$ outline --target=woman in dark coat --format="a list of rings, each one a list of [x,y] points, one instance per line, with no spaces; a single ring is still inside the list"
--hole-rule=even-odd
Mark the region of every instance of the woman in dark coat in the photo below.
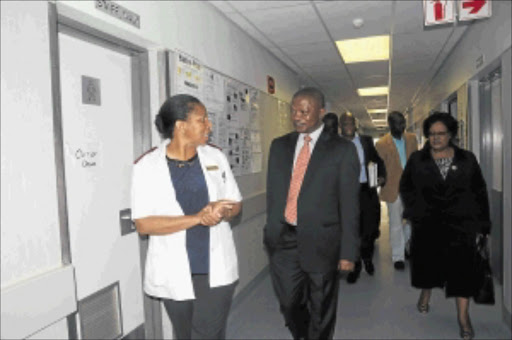
[[[423,126],[423,133],[428,140],[422,150],[414,152],[408,161],[401,178],[400,192],[404,205],[403,217],[412,221],[412,231],[410,251],[411,259],[411,285],[422,290],[416,307],[422,313],[428,313],[431,289],[435,287],[445,288],[446,297],[455,297],[461,338],[472,339],[474,334],[469,315],[469,298],[475,294],[479,280],[474,269],[476,234],[489,234],[490,228],[489,206],[486,185],[474,153],[458,148],[453,142],[458,130],[457,122],[450,114],[437,112],[425,119]]]

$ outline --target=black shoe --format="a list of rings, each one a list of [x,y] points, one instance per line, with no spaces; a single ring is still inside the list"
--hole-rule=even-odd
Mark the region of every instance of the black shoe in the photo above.
[[[394,268],[397,270],[403,270],[405,269],[405,265],[404,261],[398,261],[394,262]]]
[[[373,263],[371,260],[363,260],[364,266],[364,267],[366,271],[369,275],[373,275],[375,270]]]
[[[346,279],[347,283],[352,284],[356,282],[358,280],[360,273],[359,271],[353,271],[348,274]]]
[[[355,262],[354,270],[347,275],[347,283],[351,284],[355,283],[358,279],[361,271],[362,269],[361,262],[360,260]]]

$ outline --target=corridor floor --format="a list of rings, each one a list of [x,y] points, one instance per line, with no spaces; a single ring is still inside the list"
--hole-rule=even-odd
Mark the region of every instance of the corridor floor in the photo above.
[[[340,280],[340,289],[336,327],[334,339],[459,339],[459,333],[456,317],[455,299],[446,299],[442,290],[433,290],[429,314],[423,315],[416,310],[416,304],[419,291],[410,286],[408,262],[405,271],[396,271],[391,264],[387,216],[384,205],[382,209],[381,237],[377,240],[374,262],[376,269],[374,276],[370,276],[363,270],[357,283],[352,285],[347,284],[344,276]],[[246,295],[233,306],[228,322],[227,339],[291,339],[291,335],[285,327],[272,287],[268,270],[263,279]],[[511,332],[501,320],[501,286],[495,285],[497,305],[492,306],[478,305],[471,302],[470,313],[476,335],[474,339],[511,339]]]

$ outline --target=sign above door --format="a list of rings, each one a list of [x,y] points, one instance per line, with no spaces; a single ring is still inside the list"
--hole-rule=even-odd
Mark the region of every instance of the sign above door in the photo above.
[[[457,0],[457,6],[455,6],[456,0],[423,0],[424,24],[426,26],[439,25],[441,24],[452,23],[456,21],[456,15],[458,15],[458,21],[465,21],[477,19],[487,18],[491,16],[491,0]]]

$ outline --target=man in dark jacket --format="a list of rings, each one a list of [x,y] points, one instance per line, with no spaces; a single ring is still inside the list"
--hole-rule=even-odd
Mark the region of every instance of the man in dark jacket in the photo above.
[[[334,332],[339,283],[337,279],[337,270],[352,271],[359,246],[358,227],[359,207],[358,203],[359,187],[358,177],[360,172],[356,148],[353,144],[337,135],[330,134],[325,130],[321,120],[325,113],[325,101],[322,92],[314,88],[303,88],[293,95],[291,107],[291,117],[296,131],[273,140],[269,156],[267,186],[267,220],[264,230],[264,241],[269,254],[271,279],[287,326],[295,339],[332,339]]]
[[[340,118],[342,136],[347,139],[353,142],[357,149],[361,168],[359,179],[360,185],[360,193],[359,197],[360,205],[360,236],[361,240],[360,249],[360,255],[355,263],[355,268],[347,277],[347,283],[356,283],[362,269],[361,258],[363,262],[365,269],[369,275],[374,275],[374,266],[372,260],[374,252],[374,245],[375,241],[380,235],[379,227],[380,221],[380,204],[377,192],[377,185],[370,185],[369,163],[374,163],[377,167],[377,184],[382,185],[385,181],[386,173],[384,163],[377,153],[371,136],[358,135],[355,117],[350,113],[343,113]]]

